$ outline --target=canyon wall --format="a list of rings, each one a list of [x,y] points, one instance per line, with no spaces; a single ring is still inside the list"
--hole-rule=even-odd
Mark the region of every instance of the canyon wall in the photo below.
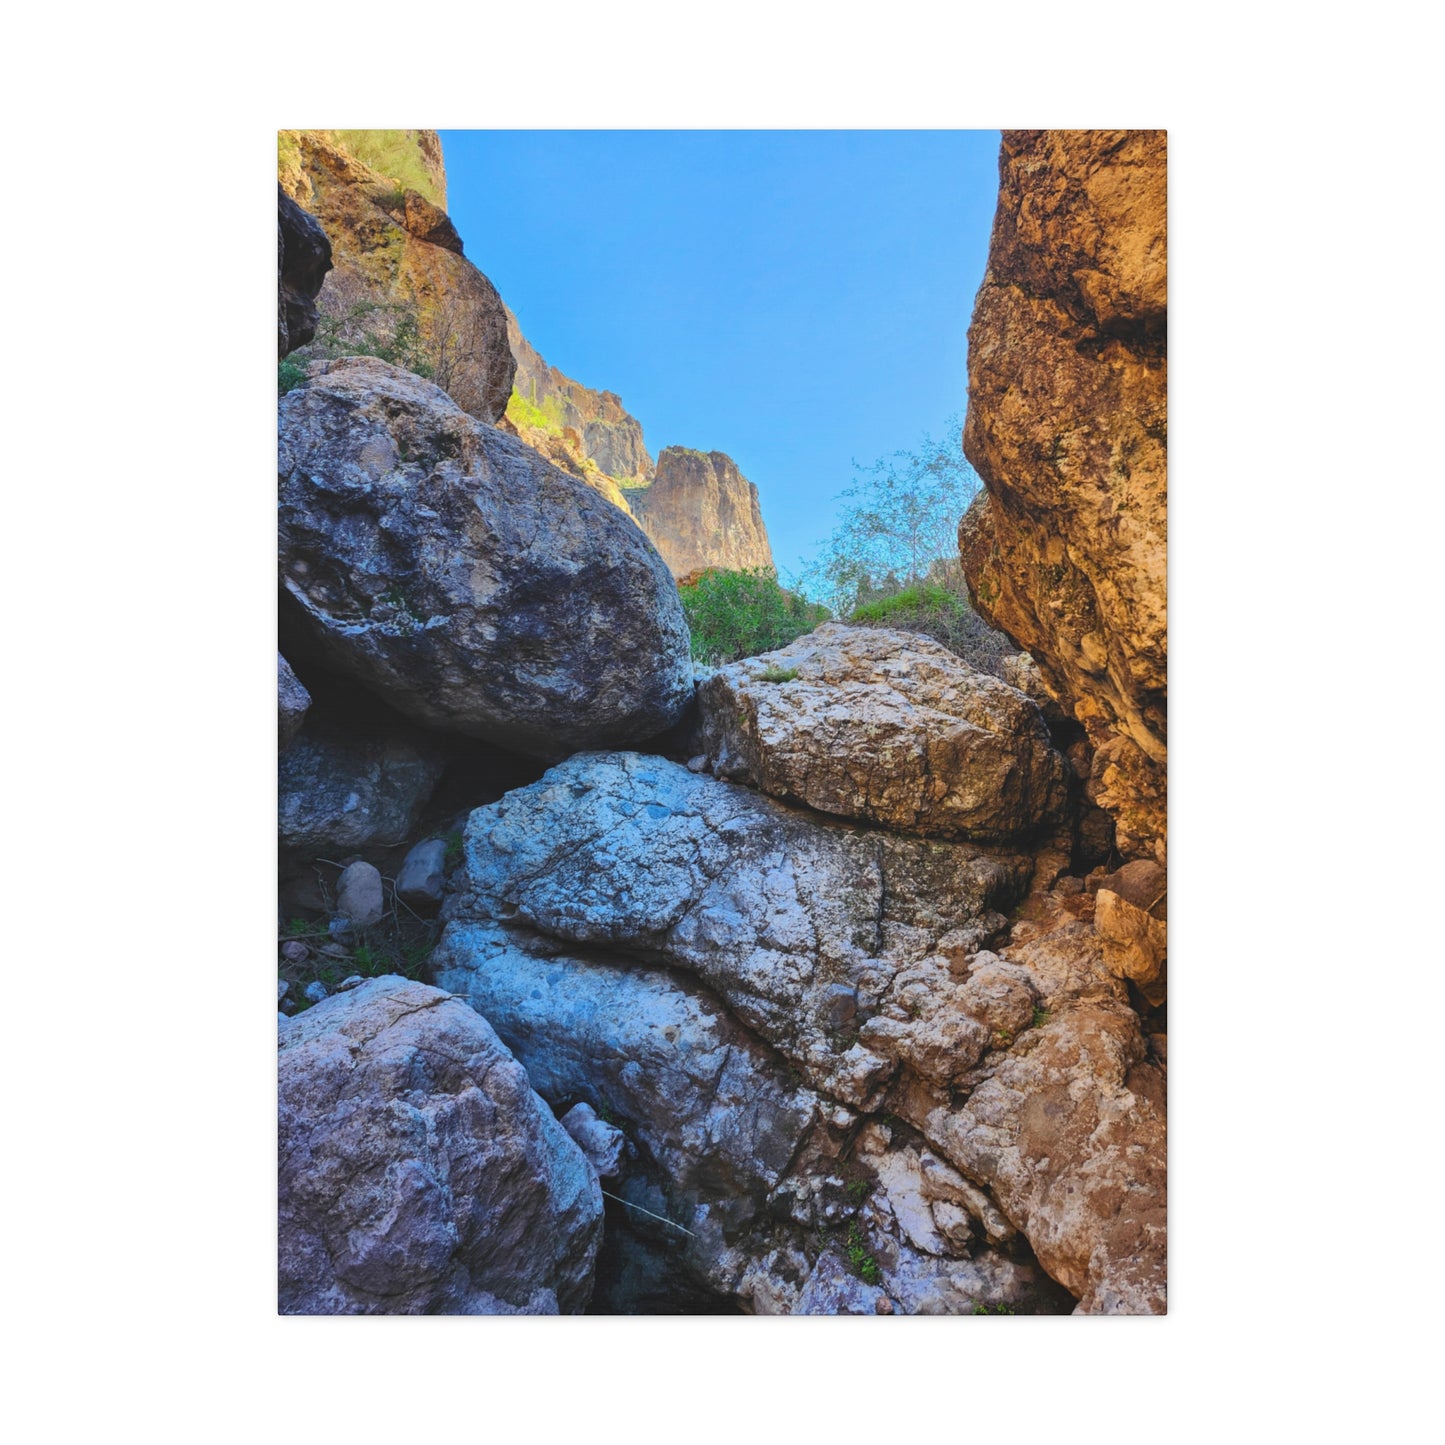
[[[675,445],[661,451],[651,485],[628,493],[630,508],[679,581],[711,567],[735,570],[758,568],[773,570],[774,564],[769,541],[761,513],[757,487],[741,474],[733,460],[722,452],[703,453]]]
[[[960,525],[960,550],[975,609],[1033,655],[1050,693],[1083,725],[1094,750],[1089,795],[1116,819],[1118,846],[1123,856],[1166,861],[1166,137],[1163,131],[1005,131],[1000,156],[1000,190],[987,267],[969,330],[969,400],[963,447],[986,487]]]
[[[653,461],[645,445],[641,423],[626,411],[616,393],[588,388],[549,365],[526,339],[513,313],[507,312],[509,342],[517,364],[513,396],[507,416],[528,444],[536,445],[531,433],[539,431],[555,436],[575,432],[572,444],[580,462],[590,461],[601,472],[623,486],[648,482],[653,474]]]
[[[333,267],[316,301],[321,315],[322,354],[375,354],[431,376],[462,408],[481,420],[495,424],[506,409],[516,365],[508,342],[506,311],[492,282],[463,255],[463,244],[445,211],[445,176],[436,132],[357,132],[292,130],[279,133],[278,174],[283,192],[319,222],[331,242]],[[392,168],[388,175],[363,159],[357,150]]]

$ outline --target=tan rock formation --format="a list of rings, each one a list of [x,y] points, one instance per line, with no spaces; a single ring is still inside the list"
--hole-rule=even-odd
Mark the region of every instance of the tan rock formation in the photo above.
[[[592,482],[607,495],[606,482],[613,488],[650,482],[655,467],[644,441],[641,423],[626,411],[615,392],[592,390],[549,365],[526,339],[515,316],[507,310],[508,339],[517,364],[513,398],[508,407],[507,418],[521,438],[587,481],[596,475],[604,485]],[[571,466],[553,454],[556,444],[571,458]]]
[[[1086,729],[1095,751],[1089,795],[1116,818],[1119,850],[1126,856],[1166,858],[1166,143],[1163,131],[1006,131],[1002,142],[999,199],[985,280],[978,294],[969,335],[969,403],[963,446],[987,487],[960,525],[960,549],[975,608],[1030,652],[1050,689]]]
[[[628,493],[631,510],[677,579],[707,568],[772,570],[774,563],[755,485],[743,476],[731,458],[720,452],[703,453],[674,445],[660,452],[652,485]]]
[[[401,345],[403,327],[415,318],[417,357],[460,407],[489,424],[501,419],[511,394],[515,363],[508,343],[506,311],[491,281],[462,255],[462,243],[444,210],[446,182],[435,132],[390,132],[284,131],[280,133],[279,176],[283,191],[317,219],[331,241],[334,266],[316,302],[323,317],[359,332],[373,332]],[[348,136],[394,137],[407,171],[430,195],[372,167],[346,146]],[[387,155],[378,145],[371,153]]]
[[[721,668],[699,685],[700,746],[717,776],[830,813],[924,835],[997,841],[1029,834],[1059,821],[1067,799],[1065,762],[1055,750],[1037,706],[1017,689],[975,670],[932,639],[908,633],[828,623],[781,649]]]

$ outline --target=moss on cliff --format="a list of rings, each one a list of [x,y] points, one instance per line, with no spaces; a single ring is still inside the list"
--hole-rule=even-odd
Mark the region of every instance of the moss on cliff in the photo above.
[[[334,130],[330,133],[335,142],[358,160],[402,186],[416,191],[433,204],[445,209],[444,192],[427,166],[420,147],[419,134],[416,130]]]

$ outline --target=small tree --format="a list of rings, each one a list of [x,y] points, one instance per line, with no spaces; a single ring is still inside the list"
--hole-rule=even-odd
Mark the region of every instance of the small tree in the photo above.
[[[897,451],[866,468],[854,463],[856,481],[842,494],[839,524],[802,576],[806,589],[842,616],[861,604],[920,586],[937,574],[936,562],[957,557],[957,524],[982,484],[956,441],[962,428],[957,417],[950,419],[947,435],[956,440],[941,442],[926,434],[915,451]]]
[[[714,666],[724,664],[782,647],[828,618],[827,610],[780,586],[773,571],[764,569],[734,570],[711,569],[678,588],[690,630],[693,659]]]

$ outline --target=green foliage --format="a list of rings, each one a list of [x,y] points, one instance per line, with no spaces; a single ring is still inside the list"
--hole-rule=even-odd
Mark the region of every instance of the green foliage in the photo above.
[[[541,404],[514,389],[508,401],[506,415],[517,427],[541,430],[555,435],[561,433],[564,425],[564,404],[562,398],[555,394],[545,398]]]
[[[443,197],[433,176],[424,163],[415,130],[333,130],[331,134],[339,145],[367,166],[397,183],[400,188],[415,190],[435,205],[443,206]]]
[[[713,568],[679,590],[691,634],[693,659],[716,667],[786,645],[830,616],[827,610],[780,586],[775,573],[766,569],[731,571]]]
[[[346,356],[372,356],[429,379],[434,373],[434,356],[423,340],[418,309],[414,303],[363,300],[354,303],[341,315],[322,314],[314,341],[306,348],[308,355],[330,359]]]
[[[1000,676],[1002,658],[1018,651],[1006,635],[991,628],[972,610],[959,562],[948,557],[935,562],[923,580],[910,586],[899,586],[893,577],[877,590],[860,590],[861,599],[846,620],[854,624],[886,627],[920,633],[934,639],[979,670]]]
[[[973,1304],[972,1315],[1015,1315],[1016,1311],[1012,1307],[1001,1304],[990,1306],[982,1302]]]
[[[772,683],[781,683],[795,680],[799,675],[798,668],[783,668],[775,665],[770,665],[759,675],[761,681]]]
[[[444,856],[444,867],[451,868],[461,861],[464,851],[464,834],[459,830],[452,830],[445,834],[444,840],[446,845],[446,850]]]
[[[940,442],[925,434],[916,451],[898,451],[866,468],[854,463],[855,483],[841,495],[840,522],[804,575],[809,590],[841,615],[867,600],[870,593],[895,592],[925,583],[936,560],[957,557],[957,525],[981,485],[957,440],[962,426],[955,416],[947,424],[950,441]]]
[[[1048,1010],[1041,1007],[1035,1007],[1031,1021],[1030,1027],[1035,1028],[1044,1027],[1050,1020],[1051,1016]]]
[[[308,371],[305,361],[288,356],[279,361],[279,395],[285,395],[305,382]]]
[[[869,1252],[858,1223],[855,1219],[850,1225],[845,1243],[845,1248],[849,1265],[857,1276],[868,1284],[877,1284],[881,1279],[881,1270],[872,1254]]]

